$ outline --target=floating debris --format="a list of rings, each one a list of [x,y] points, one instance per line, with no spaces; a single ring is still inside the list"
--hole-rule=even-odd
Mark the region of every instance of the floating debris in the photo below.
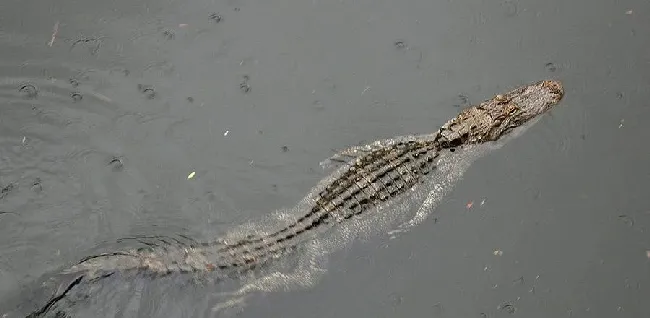
[[[33,84],[29,83],[25,83],[20,86],[19,90],[21,94],[22,94],[24,98],[36,98],[38,94],[38,88]]]
[[[59,25],[59,21],[57,21],[54,26],[53,29],[53,31],[50,42],[48,44],[49,47],[52,47],[58,33]]]
[[[467,203],[466,206],[466,207],[468,210],[471,209],[474,203],[474,201],[471,201]]]
[[[122,158],[115,156],[113,157],[112,157],[108,164],[108,165],[112,166],[112,170],[115,171],[120,171],[123,169],[124,163]]]
[[[37,177],[36,177],[32,183],[31,190],[37,192],[43,191],[42,182],[41,178]]]
[[[223,135],[226,136],[229,134],[229,130],[226,130]]]
[[[250,92],[251,88],[251,87],[248,82],[249,82],[250,77],[247,75],[246,74],[243,78],[242,82],[240,82],[240,90],[242,90],[242,92],[246,93]]]
[[[510,314],[514,314],[515,313],[517,309],[516,308],[512,303],[507,302],[498,306],[497,309],[505,311]]]
[[[646,253],[647,258],[650,259],[650,250],[647,250]]]
[[[503,255],[503,251],[501,250],[494,250],[493,253],[493,255],[497,256],[501,256]]]
[[[74,102],[78,102],[82,100],[83,98],[83,96],[78,92],[73,92],[71,93],[71,97],[73,101]]]
[[[16,213],[12,212],[4,211],[0,211],[0,215],[3,214],[12,214],[17,215]],[[4,316],[2,317],[4,318]]]
[[[7,195],[13,190],[15,189],[15,187],[14,183],[10,183],[6,186],[1,188],[0,191],[0,199],[2,199]]]
[[[175,33],[171,30],[164,30],[162,34],[166,39],[170,40],[174,39],[175,35]]]
[[[73,42],[70,47],[70,50],[74,49],[77,45],[78,44],[83,44],[96,43],[94,47],[89,47],[88,49],[91,55],[96,55],[101,46],[102,42],[100,41],[106,36],[101,36],[96,38],[94,37],[89,38],[83,37]]]
[[[557,67],[554,63],[550,62],[549,62],[545,64],[545,69],[550,72],[552,73],[557,71]]]
[[[634,219],[632,217],[625,215],[619,215],[618,217],[627,225],[630,227],[634,226]]]
[[[194,171],[190,173],[187,178],[188,180],[193,178],[195,175],[195,171]]]
[[[406,45],[405,41],[401,40],[398,40],[394,42],[394,46],[399,49],[402,49],[407,47],[407,43]]]
[[[148,99],[152,99],[155,98],[156,94],[155,90],[154,90],[153,86],[148,85],[138,84],[137,87],[139,91],[145,95]]]
[[[284,152],[288,152],[289,150],[288,146],[284,145],[281,147],[283,153]]]
[[[221,22],[223,18],[222,17],[219,13],[214,12],[212,13],[211,13],[209,17],[214,23],[218,23]]]
[[[633,10],[629,10],[624,13],[627,15],[632,15],[633,14]]]

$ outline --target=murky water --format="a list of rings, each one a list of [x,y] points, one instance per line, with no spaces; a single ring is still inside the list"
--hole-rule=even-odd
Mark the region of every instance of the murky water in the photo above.
[[[0,304],[47,300],[48,289],[37,288],[50,274],[99,249],[120,248],[138,243],[114,241],[134,235],[187,235],[198,240],[207,240],[274,222],[289,222],[294,205],[326,174],[318,163],[342,148],[392,136],[432,132],[463,108],[507,89],[544,78],[562,79],[567,95],[560,106],[523,135],[460,170],[464,171],[419,224],[391,240],[388,231],[417,211],[417,203],[395,215],[392,225],[354,223],[304,246],[282,266],[309,270],[294,272],[298,288],[283,291],[283,276],[266,285],[255,277],[216,283],[209,278],[109,279],[79,291],[92,297],[74,305],[76,315],[107,317],[207,317],[219,315],[303,317],[505,317],[513,313],[533,317],[648,317],[649,255],[647,188],[650,179],[647,124],[650,77],[649,51],[650,7],[646,1],[392,1],[261,1],[55,2],[9,0],[0,5],[0,212],[0,274]],[[245,287],[262,290],[242,303],[224,294]],[[215,306],[234,303],[236,310],[214,311]]]

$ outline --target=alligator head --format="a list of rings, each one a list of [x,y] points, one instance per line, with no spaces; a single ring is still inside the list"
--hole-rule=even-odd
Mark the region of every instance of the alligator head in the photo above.
[[[451,148],[467,144],[474,144],[497,140],[514,129],[520,127],[536,118],[550,109],[560,101],[564,94],[563,86],[559,81],[551,80],[545,80],[533,84],[520,87],[504,94],[500,94],[475,106],[470,107],[464,110],[456,117],[447,122],[442,126],[436,139],[441,148]]]

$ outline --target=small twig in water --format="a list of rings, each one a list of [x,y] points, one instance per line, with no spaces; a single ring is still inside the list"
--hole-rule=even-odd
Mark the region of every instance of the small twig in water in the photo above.
[[[75,41],[73,43],[70,48],[71,51],[76,45],[80,43],[84,43],[97,42],[97,43],[94,48],[93,47],[90,51],[92,55],[95,55],[98,51],[101,45],[101,40],[106,37],[104,36],[100,36],[102,37],[94,38],[95,37],[88,38],[82,37],[82,38]]]
[[[59,25],[59,21],[58,20],[55,24],[53,29],[53,33],[51,37],[51,41],[48,44],[49,47],[53,47],[52,46],[56,38],[56,36],[58,32]]]

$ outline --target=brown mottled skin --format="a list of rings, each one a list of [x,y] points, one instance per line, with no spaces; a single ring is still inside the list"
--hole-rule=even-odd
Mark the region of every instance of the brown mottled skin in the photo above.
[[[530,85],[521,87],[502,95],[497,95],[493,98],[485,101],[478,105],[465,109],[456,117],[450,120],[441,127],[436,140],[441,148],[455,147],[466,144],[474,144],[497,140],[512,129],[518,127],[545,112],[560,101],[564,94],[563,85],[558,81],[546,80]]]

